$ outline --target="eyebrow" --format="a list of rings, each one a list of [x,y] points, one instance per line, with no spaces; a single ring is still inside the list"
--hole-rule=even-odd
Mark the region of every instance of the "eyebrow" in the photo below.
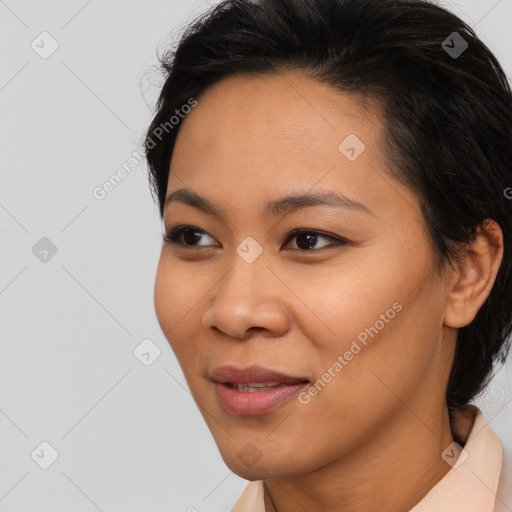
[[[367,206],[344,195],[331,192],[319,192],[284,196],[285,197],[267,202],[262,213],[267,216],[277,217],[281,215],[288,214],[303,208],[321,205],[340,207],[357,210],[369,214],[376,216]],[[186,189],[178,189],[167,196],[164,204],[164,208],[173,202],[179,202],[198,209],[204,212],[218,217],[225,220],[226,216],[225,212],[217,205],[210,200],[193,192]]]

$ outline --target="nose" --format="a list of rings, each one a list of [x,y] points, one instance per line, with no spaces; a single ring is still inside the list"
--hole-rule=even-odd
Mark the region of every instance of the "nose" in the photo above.
[[[241,340],[245,340],[250,334],[249,330],[262,332],[269,337],[282,336],[289,327],[289,319],[286,306],[286,290],[282,283],[268,267],[268,261],[260,255],[253,263],[248,263],[235,254],[231,268],[223,277],[216,288],[212,301],[203,316],[202,321],[204,327],[210,330],[220,331],[227,336]]]

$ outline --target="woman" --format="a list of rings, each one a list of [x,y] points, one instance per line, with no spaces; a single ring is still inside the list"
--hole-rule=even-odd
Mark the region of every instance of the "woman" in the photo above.
[[[166,230],[155,282],[155,310],[162,329],[176,355],[192,393],[229,469],[250,482],[232,510],[238,512],[345,511],[486,512],[512,506],[506,495],[509,476],[502,467],[502,444],[471,400],[486,387],[495,362],[504,360],[510,344],[512,287],[511,260],[512,212],[507,188],[512,186],[512,93],[498,61],[462,20],[434,3],[422,0],[225,0],[187,27],[178,45],[161,58],[167,77],[145,142],[151,183]]]

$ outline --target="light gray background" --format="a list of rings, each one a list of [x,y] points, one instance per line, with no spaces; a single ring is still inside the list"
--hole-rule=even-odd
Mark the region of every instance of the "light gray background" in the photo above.
[[[101,201],[91,193],[134,156],[148,123],[161,79],[153,70],[157,48],[163,48],[183,25],[208,7],[206,0],[188,1],[169,0],[137,1],[91,0],[46,1],[0,0],[0,153],[1,157],[0,216],[1,229],[0,302],[1,325],[0,386],[0,508],[3,512],[128,512],[229,511],[247,483],[225,467],[212,437],[186,387],[183,375],[158,325],[153,307],[153,285],[161,242],[161,223],[149,192],[145,164],[143,160]],[[462,0],[445,4],[467,20],[500,59],[510,77],[512,69],[512,0]],[[508,450],[512,450],[512,390],[510,370],[502,369],[478,404]],[[134,348],[147,338],[162,352],[148,367],[133,355]],[[45,440],[59,453],[56,462],[44,470],[34,460]],[[45,236],[57,247],[57,254],[42,263],[31,249]],[[35,40],[40,52],[51,50],[51,41],[40,35],[45,30],[59,43],[57,50],[44,60],[30,45]]]

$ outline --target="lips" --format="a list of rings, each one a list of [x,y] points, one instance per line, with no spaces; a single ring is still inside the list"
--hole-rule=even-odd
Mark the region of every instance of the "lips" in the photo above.
[[[257,366],[251,366],[243,369],[232,366],[223,366],[215,368],[210,377],[214,384],[217,397],[222,408],[231,415],[256,415],[269,412],[283,405],[299,393],[309,382],[306,378],[293,376]]]
[[[216,383],[227,384],[238,386],[242,385],[256,388],[273,387],[283,384],[288,384],[288,385],[308,382],[308,379],[304,377],[295,377],[258,366],[252,366],[242,369],[230,365],[215,368],[211,374],[211,380]]]

